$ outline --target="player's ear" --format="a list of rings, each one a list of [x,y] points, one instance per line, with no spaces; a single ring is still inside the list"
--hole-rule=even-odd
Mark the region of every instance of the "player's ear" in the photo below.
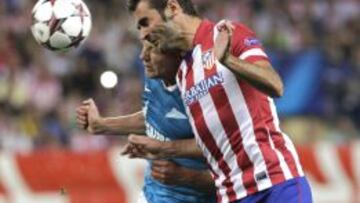
[[[168,0],[167,3],[167,5],[165,9],[165,17],[168,19],[172,19],[177,15],[182,12],[182,9],[177,0]]]

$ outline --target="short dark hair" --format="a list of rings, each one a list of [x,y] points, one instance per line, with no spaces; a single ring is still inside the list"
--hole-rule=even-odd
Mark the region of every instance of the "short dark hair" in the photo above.
[[[162,15],[164,14],[164,11],[166,7],[168,0],[128,0],[127,5],[127,7],[130,12],[134,12],[141,1],[148,1],[150,6],[155,9]],[[199,15],[194,5],[191,0],[177,0],[177,1],[182,9],[183,9],[184,13],[193,16],[199,16]]]

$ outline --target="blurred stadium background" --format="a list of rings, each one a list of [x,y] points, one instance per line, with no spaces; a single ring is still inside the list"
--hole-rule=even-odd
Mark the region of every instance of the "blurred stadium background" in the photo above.
[[[76,127],[74,110],[81,101],[92,96],[98,104],[102,115],[112,116],[134,112],[141,107],[143,68],[138,56],[141,48],[130,17],[125,9],[125,0],[86,0],[93,16],[93,28],[89,39],[78,50],[65,54],[52,53],[37,45],[30,32],[31,12],[35,0],[0,0],[0,203],[51,203],[55,202],[88,203],[110,203],[133,202],[141,185],[143,161],[130,161],[118,154],[126,139],[117,137],[90,136]],[[290,135],[297,145],[303,163],[313,187],[315,202],[328,203],[349,203],[360,202],[360,17],[360,0],[194,0],[200,12],[212,20],[226,18],[243,22],[256,30],[284,81],[286,90],[283,98],[276,100],[282,120],[283,130]],[[100,74],[110,69],[117,74],[119,83],[112,89],[105,89],[100,82]]]

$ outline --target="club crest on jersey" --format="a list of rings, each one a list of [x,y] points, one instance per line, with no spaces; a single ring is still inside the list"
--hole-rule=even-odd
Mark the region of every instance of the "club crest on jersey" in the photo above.
[[[202,54],[202,60],[203,66],[204,68],[210,70],[208,69],[212,69],[215,63],[215,57],[212,49],[211,49],[207,51]]]
[[[190,105],[197,101],[208,94],[210,89],[224,82],[224,80],[223,76],[221,72],[219,72],[207,78],[202,80],[198,83],[191,87],[190,89],[186,91],[184,96],[185,104],[189,106]]]

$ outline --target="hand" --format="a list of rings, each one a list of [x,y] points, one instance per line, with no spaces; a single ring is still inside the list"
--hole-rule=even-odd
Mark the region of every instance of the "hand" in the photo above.
[[[146,158],[145,157],[144,153],[140,148],[140,147],[131,143],[127,143],[123,148],[120,154],[121,155],[126,156],[127,154],[130,159],[141,158],[148,159]]]
[[[232,34],[233,36],[233,30],[236,28],[230,23],[232,22],[228,21],[225,20],[222,24],[218,25],[217,30],[218,28],[219,33],[215,41],[214,48],[214,53],[216,58],[221,62],[223,62],[229,52],[229,47],[230,49]]]
[[[191,185],[190,183],[193,181],[190,175],[191,175],[191,170],[188,170],[180,166],[173,162],[164,160],[154,160],[156,161],[152,161],[151,172],[152,177],[156,180],[164,184],[171,185],[180,185],[187,184]]]
[[[166,149],[169,148],[169,142],[163,142],[144,136],[134,135],[130,135],[128,139],[129,142],[125,147],[121,154],[122,155],[129,155],[129,158],[141,158],[151,160],[159,159],[168,158],[169,155]]]
[[[77,117],[77,123],[80,128],[84,129],[93,134],[94,133],[95,133],[94,127],[96,122],[98,122],[101,118],[97,107],[93,99],[90,99],[83,101],[81,106],[78,107],[76,111]]]

